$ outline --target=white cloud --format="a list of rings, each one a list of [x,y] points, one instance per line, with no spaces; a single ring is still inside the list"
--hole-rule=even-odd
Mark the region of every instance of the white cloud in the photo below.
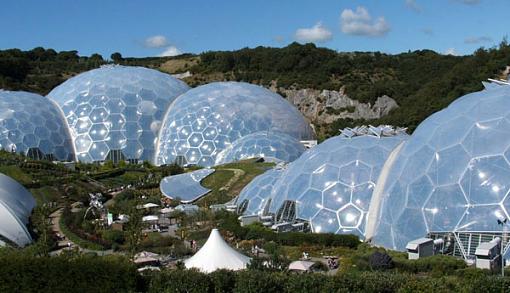
[[[448,48],[444,53],[444,55],[450,55],[457,56],[458,54],[456,50],[454,49],[456,48]]]
[[[328,41],[332,39],[332,32],[324,26],[319,22],[310,28],[301,28],[296,30],[295,35],[295,39],[300,42],[315,42],[319,43]]]
[[[358,6],[355,11],[348,9],[343,10],[340,17],[341,25],[341,31],[346,34],[352,35],[363,36],[368,36],[373,37],[382,36],[388,33],[390,29],[389,25],[383,17],[378,17],[377,19],[373,20],[367,9],[361,6]]]
[[[162,53],[157,56],[162,57],[170,57],[180,55],[184,53],[178,49],[178,48],[174,46],[170,46],[166,48]]]
[[[417,0],[405,0],[405,6],[410,9],[416,12],[422,12],[422,8],[418,4],[416,1]]]
[[[166,37],[161,35],[157,35],[153,36],[146,38],[144,42],[144,46],[150,48],[161,48],[167,46],[168,46],[169,43]]]
[[[477,44],[481,43],[492,42],[492,38],[491,38],[487,36],[480,36],[478,37],[469,37],[464,40],[464,43],[469,44]]]

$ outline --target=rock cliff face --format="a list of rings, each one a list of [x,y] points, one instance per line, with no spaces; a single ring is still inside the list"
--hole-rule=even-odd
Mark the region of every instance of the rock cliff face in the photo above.
[[[348,118],[355,119],[376,119],[386,115],[393,109],[398,108],[398,104],[390,97],[385,95],[377,98],[374,104],[368,103],[362,103],[348,97],[343,88],[338,91],[325,90],[301,89],[300,90],[279,88],[278,92],[282,94],[303,113],[303,115],[316,124],[328,124],[333,122],[338,119]],[[274,87],[271,90],[276,91]]]

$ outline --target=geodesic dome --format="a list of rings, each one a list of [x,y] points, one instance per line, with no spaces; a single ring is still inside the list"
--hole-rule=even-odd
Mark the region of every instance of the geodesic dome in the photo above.
[[[21,152],[33,159],[43,159],[69,161],[74,160],[74,153],[71,138],[64,118],[59,108],[56,104],[44,97],[39,95],[26,92],[16,91],[4,91],[0,90],[0,147],[7,151]]]
[[[502,232],[496,220],[510,217],[510,199],[507,195],[510,189],[510,86],[504,86],[466,95],[458,99],[447,108],[434,114],[420,124],[412,136],[401,150],[391,169],[382,195],[382,208],[377,213],[373,239],[374,243],[390,248],[402,250],[410,240],[423,237],[430,232]]]
[[[32,242],[32,239],[28,230],[27,226],[32,211],[35,206],[36,202],[31,193],[20,184],[11,178],[5,175],[0,173],[0,246],[5,245],[5,242],[12,243],[17,246],[22,247]]]
[[[282,132],[298,140],[313,138],[313,131],[298,110],[280,96],[262,87],[246,83],[234,82],[215,82],[195,88],[178,97],[170,107],[165,117],[160,134],[156,158],[157,164],[169,164],[177,161],[189,164],[196,164],[207,167],[215,164],[217,154],[229,146],[238,139],[252,133],[264,131]]]
[[[233,142],[232,144],[217,155],[215,165],[219,165],[252,158],[263,158],[267,161],[274,162],[290,162],[296,159],[305,151],[305,147],[296,139],[283,133],[279,133],[263,131],[264,132],[258,132],[247,135]]]
[[[356,234],[362,238],[364,234],[366,217],[374,188],[382,168],[387,158],[395,147],[404,141],[408,136],[403,134],[393,136],[381,137],[373,135],[366,135],[349,137],[337,136],[327,140],[306,152],[299,158],[290,164],[275,184],[271,198],[270,212],[276,214],[278,221],[286,221],[293,218],[309,221],[313,232],[345,234]]]
[[[277,168],[273,168],[256,177],[247,185],[242,190],[236,202],[237,208],[237,213],[245,215],[262,215],[268,203],[268,199],[270,198],[273,187],[276,182],[280,177],[284,170]]]
[[[163,116],[170,103],[178,96],[190,88],[183,82],[159,71],[140,67],[133,67],[113,65],[108,65],[78,75],[68,80],[51,91],[48,96],[60,105],[69,124],[78,159],[83,162],[103,161],[107,159],[116,161],[123,160],[147,160],[152,162],[154,155],[155,144]]]

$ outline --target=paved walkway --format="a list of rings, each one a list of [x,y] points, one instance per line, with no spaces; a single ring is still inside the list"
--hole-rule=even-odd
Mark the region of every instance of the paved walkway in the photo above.
[[[69,239],[63,232],[60,226],[60,220],[63,212],[63,208],[60,208],[54,212],[50,216],[52,226],[52,230],[55,234],[59,235],[62,240],[58,240],[58,247],[61,248],[51,253],[52,254],[60,254],[64,250],[68,250],[77,248],[80,252],[87,253],[94,253],[98,255],[102,256],[114,253],[113,250],[92,250],[81,247]]]
[[[76,247],[76,244],[66,237],[61,229],[60,224],[60,220],[62,215],[63,209],[64,208],[60,208],[50,215],[52,226],[52,230],[61,240],[58,241],[58,247],[72,247],[70,248]]]

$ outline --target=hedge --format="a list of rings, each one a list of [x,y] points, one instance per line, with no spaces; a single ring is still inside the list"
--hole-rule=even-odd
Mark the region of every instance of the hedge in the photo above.
[[[6,253],[7,249],[0,249],[0,292],[201,292],[231,292],[240,293],[263,292],[301,293],[310,292],[479,292],[510,292],[510,278],[503,278],[496,275],[474,274],[442,276],[438,277],[394,272],[359,272],[353,271],[332,276],[324,274],[299,274],[250,270],[236,272],[221,270],[210,274],[206,274],[193,270],[166,270],[150,273],[144,277],[139,275],[135,266],[124,257],[114,256],[103,257],[78,255],[50,257],[37,257],[15,251]]]
[[[139,276],[134,265],[122,257],[89,257],[85,256],[71,257],[60,256],[56,257],[39,257],[27,256],[20,253],[12,253],[8,255],[0,255],[0,292],[122,292],[135,291]]]

